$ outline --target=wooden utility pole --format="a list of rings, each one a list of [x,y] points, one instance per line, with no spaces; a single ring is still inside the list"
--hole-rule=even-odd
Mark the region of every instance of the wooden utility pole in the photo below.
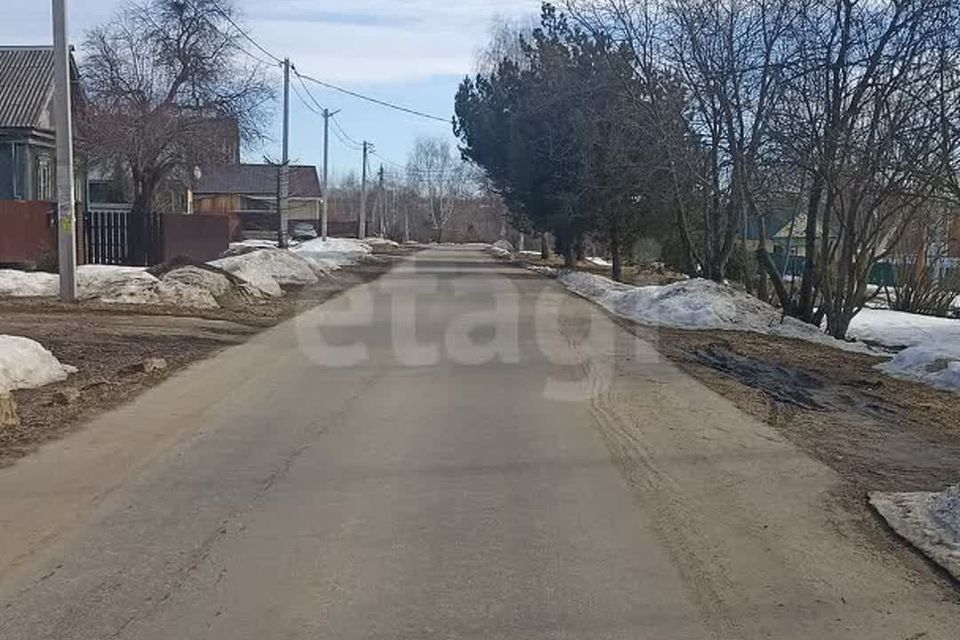
[[[278,246],[284,249],[287,245],[286,239],[287,231],[287,215],[289,192],[289,111],[290,61],[286,57],[283,62],[284,82],[282,153],[280,172],[279,199],[278,205],[279,213]]]
[[[67,41],[67,18],[65,0],[52,0],[53,21],[54,89],[54,117],[56,130],[57,166],[57,190],[58,208],[57,213],[60,298],[63,302],[74,302],[76,298],[76,276],[75,205],[70,63],[70,53]]]
[[[328,235],[328,177],[329,155],[329,120],[340,110],[332,112],[325,108],[323,111],[324,125],[323,156],[322,214],[321,227],[321,239],[326,242]]]
[[[363,140],[362,147],[362,168],[360,210],[359,218],[358,235],[358,239],[364,239],[366,235],[366,205],[367,195],[366,191],[368,158],[368,154],[372,146],[369,142]]]
[[[380,211],[379,224],[379,235],[382,239],[385,234],[385,226],[386,204],[384,186],[384,168],[382,163],[379,168],[378,175],[379,190],[378,199],[378,207]]]

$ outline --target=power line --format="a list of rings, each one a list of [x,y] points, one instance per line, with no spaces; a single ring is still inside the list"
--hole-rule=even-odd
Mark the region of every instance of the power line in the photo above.
[[[275,55],[257,42],[253,37],[236,23],[232,18],[215,0],[211,0],[211,4],[216,11],[230,24],[248,41],[269,58],[278,63],[282,63],[283,59]]]
[[[449,124],[451,119],[429,114],[362,94],[332,84],[315,78],[305,74],[299,74],[305,79],[327,88],[382,106],[399,111],[427,119],[443,122]]]
[[[362,143],[358,141],[348,134],[339,122],[334,118],[333,120],[335,128],[344,137],[349,140],[351,144],[357,148],[362,147]]]
[[[304,91],[311,101],[321,113],[325,108],[319,103],[310,91],[306,84],[294,65],[292,68],[293,71],[300,83]]]

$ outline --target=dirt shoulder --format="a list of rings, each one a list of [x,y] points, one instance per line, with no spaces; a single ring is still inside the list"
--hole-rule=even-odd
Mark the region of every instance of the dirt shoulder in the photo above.
[[[709,330],[685,330],[645,326],[610,314],[621,327],[652,344],[657,352],[716,393],[732,401],[740,410],[769,424],[803,452],[832,469],[842,480],[827,501],[835,529],[913,570],[918,580],[932,572],[943,578],[944,594],[952,591],[948,585],[956,586],[947,574],[902,543],[868,505],[867,494],[873,491],[940,491],[960,479],[960,394],[937,390],[915,382],[893,378],[875,369],[884,357],[849,352],[804,341],[748,332]],[[514,259],[514,264],[544,266],[540,260]],[[655,275],[640,284],[655,284]],[[607,271],[588,270],[609,276]]]
[[[184,309],[176,307],[90,303],[67,305],[51,299],[0,299],[0,334],[20,335],[39,341],[63,363],[76,366],[78,371],[63,382],[35,389],[13,391],[21,423],[17,429],[0,429],[0,467],[8,465],[45,442],[60,437],[100,413],[120,405],[184,367],[228,347],[242,343],[254,335],[353,286],[377,278],[414,250],[378,251],[371,260],[341,270],[311,286],[288,292],[284,297],[259,304],[238,304],[228,308],[184,313]]]

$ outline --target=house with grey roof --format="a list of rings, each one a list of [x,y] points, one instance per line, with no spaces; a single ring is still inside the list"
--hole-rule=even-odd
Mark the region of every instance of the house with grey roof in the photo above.
[[[0,46],[0,200],[56,200],[56,173],[55,126],[53,116],[54,70],[52,47]],[[76,158],[77,199],[85,202],[86,182],[83,158],[78,154]],[[82,104],[83,95],[76,66],[71,57],[74,106]]]

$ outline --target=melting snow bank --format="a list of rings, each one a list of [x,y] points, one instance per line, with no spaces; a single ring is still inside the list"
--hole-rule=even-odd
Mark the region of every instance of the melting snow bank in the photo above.
[[[30,339],[16,336],[0,335],[0,394],[19,389],[34,388],[66,379],[69,374],[77,370],[73,367],[61,364],[54,355],[40,344]]]
[[[232,255],[207,263],[236,276],[250,286],[243,293],[257,297],[279,297],[283,295],[283,287],[311,285],[339,268],[361,262],[374,251],[370,242],[353,239],[330,238],[325,242],[319,239],[300,243],[290,249],[276,249],[275,242],[253,240],[231,245]],[[108,303],[166,305],[200,309],[215,309],[221,307],[218,300],[230,292],[232,285],[225,275],[191,266],[176,268],[157,278],[143,268],[103,265],[82,265],[77,270],[78,299]],[[0,297],[53,297],[57,295],[59,279],[57,274],[0,269]],[[376,244],[395,246],[393,241],[377,239]]]
[[[618,283],[598,275],[576,271],[562,273],[558,279],[570,290],[599,304],[619,316],[645,324],[690,329],[713,329],[746,331],[799,339],[852,351],[869,351],[865,345],[837,340],[823,333],[815,327],[792,318],[783,318],[779,310],[746,293],[709,280],[693,279],[662,286],[637,287]]]
[[[868,309],[861,310],[851,323],[849,334],[854,338],[894,349],[902,349],[890,362],[878,365],[879,369],[892,376],[915,380],[937,388],[960,391],[960,319],[933,317],[883,309]]]
[[[909,347],[898,353],[889,362],[881,364],[877,368],[892,376],[915,380],[940,389],[960,391],[960,344],[932,343]]]
[[[893,348],[900,348],[941,343],[946,344],[960,344],[960,319],[935,317],[885,309],[865,308],[852,319],[848,334],[855,339],[878,344]]]
[[[514,251],[513,245],[505,239],[499,239],[487,247],[488,251],[495,255],[504,257],[511,255]]]
[[[215,299],[207,290],[168,278],[158,279],[142,268],[105,265],[82,265],[77,269],[77,295],[79,299],[108,303],[172,305],[206,309],[219,307]],[[54,297],[58,294],[59,278],[56,274],[10,270],[0,270],[0,296],[19,297],[37,296]]]
[[[876,492],[869,495],[870,503],[887,522],[895,532],[915,546],[960,581],[960,484],[938,493],[921,492],[901,493]]]
[[[321,275],[326,275],[326,268],[291,251],[283,249],[264,248],[211,261],[210,265],[224,270],[246,281],[266,296],[278,297],[283,295],[282,286],[304,286],[316,283]]]
[[[348,238],[328,238],[327,240],[315,239],[305,242],[291,249],[293,253],[311,261],[316,265],[325,269],[334,270],[363,261],[373,250],[371,241]],[[377,238],[376,242],[386,245],[392,241],[381,241]]]

